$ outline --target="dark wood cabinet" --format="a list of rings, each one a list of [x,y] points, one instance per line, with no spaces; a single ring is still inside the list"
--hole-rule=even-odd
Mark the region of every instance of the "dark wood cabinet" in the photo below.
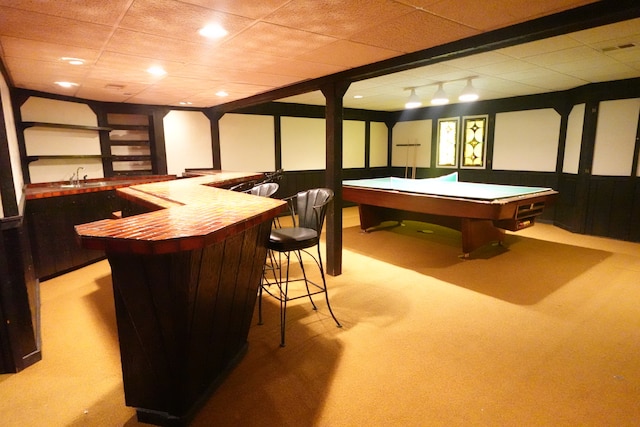
[[[18,372],[41,360],[40,341],[38,282],[34,274],[28,239],[21,216],[11,218],[0,218],[0,374]]]
[[[84,249],[78,244],[74,229],[75,225],[91,222],[111,217],[112,212],[120,211],[120,201],[113,190],[102,191],[28,200],[26,206],[26,220],[31,245],[36,276],[42,280],[104,258],[104,252]]]

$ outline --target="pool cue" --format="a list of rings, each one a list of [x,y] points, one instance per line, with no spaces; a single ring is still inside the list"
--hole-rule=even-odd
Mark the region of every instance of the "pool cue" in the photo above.
[[[405,171],[404,178],[407,178],[408,173],[409,153],[409,147],[413,147],[413,160],[412,175],[412,179],[415,179],[416,170],[416,166],[417,148],[415,148],[419,146],[422,144],[416,143],[412,144],[406,143],[408,144],[396,144],[397,147],[407,147],[406,157],[405,164]]]

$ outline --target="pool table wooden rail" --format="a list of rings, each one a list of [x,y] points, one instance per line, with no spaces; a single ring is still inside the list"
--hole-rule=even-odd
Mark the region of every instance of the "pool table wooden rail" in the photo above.
[[[545,207],[555,199],[557,192],[553,190],[546,190],[538,193],[493,200],[484,200],[450,197],[344,185],[343,190],[343,199],[359,204],[361,229],[367,231],[386,221],[414,220],[440,225],[461,231],[462,235],[462,248],[465,258],[471,252],[491,242],[503,242],[506,230],[517,231],[534,225],[536,218],[543,213]]]

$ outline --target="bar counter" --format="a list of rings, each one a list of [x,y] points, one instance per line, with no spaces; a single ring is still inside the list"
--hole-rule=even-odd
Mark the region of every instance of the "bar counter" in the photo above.
[[[267,251],[266,246],[273,218],[287,207],[285,202],[216,188],[256,178],[254,174],[223,172],[213,175],[138,185],[117,190],[118,195],[145,208],[148,213],[116,219],[103,220],[75,227],[83,247],[104,249],[111,267],[126,405],[136,408],[138,421],[159,425],[187,425],[202,404],[246,352],[247,339]]]
[[[143,175],[145,176],[99,178],[83,180],[74,185],[69,181],[63,181],[42,183],[30,184],[26,185],[25,192],[26,199],[30,200],[55,197],[95,192],[106,191],[133,185],[151,182],[163,181],[176,179],[176,175]]]
[[[264,221],[270,221],[284,209],[285,203],[276,199],[257,197],[222,189],[216,187],[233,185],[245,179],[252,180],[256,178],[255,174],[228,172],[223,174],[143,184],[117,189],[118,196],[146,208],[150,213],[118,219],[109,219],[76,226],[76,231],[84,248],[108,251],[147,254],[160,254],[201,248],[223,240],[230,236]]]

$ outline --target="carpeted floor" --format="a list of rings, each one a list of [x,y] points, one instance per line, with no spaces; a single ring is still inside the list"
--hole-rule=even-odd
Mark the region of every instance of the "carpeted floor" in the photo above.
[[[298,300],[288,310],[287,347],[279,348],[278,304],[273,300],[265,299],[265,326],[251,326],[248,353],[194,419],[194,426],[637,426],[640,415],[640,244],[576,235],[543,223],[508,236],[505,247],[491,245],[474,253],[471,260],[460,260],[460,234],[446,229],[414,222],[365,234],[359,231],[357,209],[345,209],[343,275],[328,278],[332,305],[344,328],[336,327],[321,299],[315,313],[306,300]],[[101,262],[41,284],[43,360],[17,375],[0,375],[0,426],[138,426],[133,408],[125,407],[108,264]]]

